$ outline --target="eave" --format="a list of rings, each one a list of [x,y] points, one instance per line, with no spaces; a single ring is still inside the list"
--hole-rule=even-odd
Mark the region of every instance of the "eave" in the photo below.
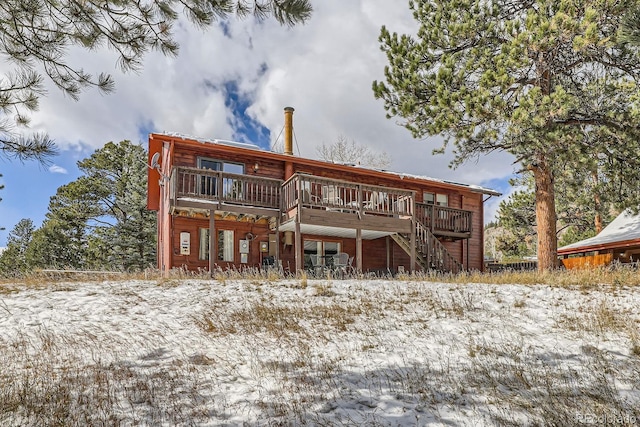
[[[640,246],[640,239],[631,239],[628,240],[598,244],[589,245],[578,247],[571,248],[563,250],[561,249],[558,250],[558,255],[568,255],[587,252],[602,251],[617,249],[625,249],[636,246]]]

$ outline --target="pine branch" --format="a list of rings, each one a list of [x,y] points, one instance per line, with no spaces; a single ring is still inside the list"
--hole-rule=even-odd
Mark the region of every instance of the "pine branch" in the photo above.
[[[18,160],[22,162],[32,159],[36,160],[45,165],[50,164],[50,159],[57,154],[57,150],[53,141],[45,134],[40,133],[27,137],[21,136],[11,139],[4,139],[0,138],[0,154],[6,158]]]

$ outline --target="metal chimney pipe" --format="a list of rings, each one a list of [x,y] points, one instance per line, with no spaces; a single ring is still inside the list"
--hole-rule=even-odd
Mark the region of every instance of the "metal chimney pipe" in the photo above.
[[[284,110],[285,114],[284,145],[284,154],[289,155],[293,155],[293,118],[294,107],[285,107]]]

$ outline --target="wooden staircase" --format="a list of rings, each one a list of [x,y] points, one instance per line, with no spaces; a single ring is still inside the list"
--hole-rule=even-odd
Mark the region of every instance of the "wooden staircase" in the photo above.
[[[456,259],[451,254],[431,231],[423,224],[419,221],[416,221],[416,261],[425,271],[434,270],[456,274],[464,270],[463,265]],[[395,234],[391,236],[396,243],[406,252],[411,256],[411,244],[410,239],[405,235]]]

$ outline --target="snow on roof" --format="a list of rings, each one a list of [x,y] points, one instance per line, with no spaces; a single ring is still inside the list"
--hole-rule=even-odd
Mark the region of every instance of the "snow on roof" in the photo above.
[[[372,167],[348,162],[344,162],[330,161],[329,163],[372,170],[394,175],[399,176],[401,179],[405,177],[415,179],[458,186],[467,188],[472,191],[495,196],[500,196],[502,194],[492,189],[472,184],[466,184],[448,180],[444,180],[431,177],[391,171],[389,170]]]
[[[217,144],[236,147],[241,148],[266,151],[257,145],[251,143],[247,143],[227,140],[219,139],[211,139],[199,137],[194,136],[175,132],[161,132],[159,134],[171,137],[193,140],[202,143]]]
[[[635,214],[628,210],[623,212],[598,234],[597,236],[587,239],[559,248],[558,251],[565,251],[579,248],[596,246],[631,240],[640,239],[640,214]]]
[[[472,191],[487,194],[494,196],[499,196],[503,194],[491,189],[477,185],[461,183],[453,181],[448,180],[444,180],[430,177],[418,175],[414,175],[403,173],[390,172],[401,176],[402,177],[410,177],[415,179],[428,180],[426,181],[436,182],[468,188]]]

